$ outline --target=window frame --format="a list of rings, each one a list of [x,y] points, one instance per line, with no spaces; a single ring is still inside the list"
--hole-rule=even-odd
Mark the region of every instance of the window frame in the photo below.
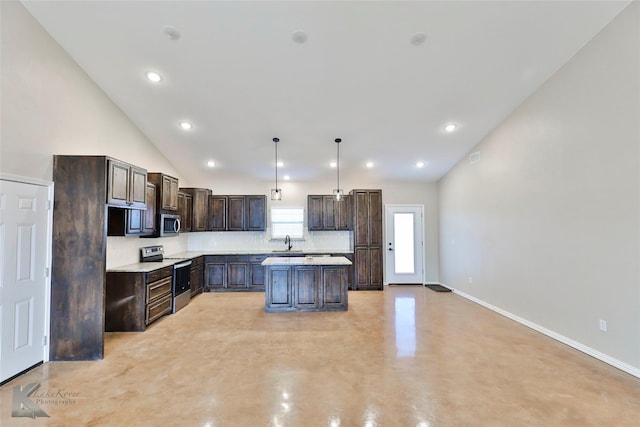
[[[274,224],[287,224],[295,226],[299,225],[300,229],[300,234],[289,234],[292,240],[304,240],[306,223],[305,220],[305,208],[302,206],[291,206],[273,207],[273,205],[270,209],[270,240],[284,240],[287,234],[281,234],[275,235],[274,232],[278,227],[274,227]],[[274,221],[274,216],[278,217],[273,213],[278,210],[298,210],[301,217],[300,221],[295,221],[291,222],[287,221]]]

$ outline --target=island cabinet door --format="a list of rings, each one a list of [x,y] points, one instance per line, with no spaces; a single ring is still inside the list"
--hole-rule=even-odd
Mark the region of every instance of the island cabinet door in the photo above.
[[[319,307],[319,269],[315,266],[299,266],[294,268],[294,285],[295,289],[294,294],[294,304],[296,308],[301,309],[309,308],[312,309]]]
[[[347,305],[347,269],[344,267],[333,267],[327,266],[322,268],[322,273],[321,300],[324,308],[345,308]]]
[[[267,269],[267,280],[265,294],[265,306],[267,310],[274,309],[293,308],[293,301],[291,269],[287,266],[269,266]]]

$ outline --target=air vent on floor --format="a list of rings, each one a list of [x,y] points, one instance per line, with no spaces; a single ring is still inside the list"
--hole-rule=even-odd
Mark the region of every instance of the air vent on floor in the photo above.
[[[472,153],[469,156],[469,163],[472,164],[476,163],[480,161],[480,151]]]

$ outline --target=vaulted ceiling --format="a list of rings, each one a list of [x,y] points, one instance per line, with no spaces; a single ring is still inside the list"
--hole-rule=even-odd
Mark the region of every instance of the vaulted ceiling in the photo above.
[[[367,173],[389,180],[437,180],[538,88],[630,2],[620,1],[155,1],[22,1],[26,8],[150,140],[195,185],[220,177],[269,181],[274,175],[274,136],[279,138],[280,179],[287,174],[292,181],[316,180],[336,176],[329,163],[336,160],[335,138],[340,138],[340,168],[343,175]],[[155,84],[145,77],[152,70],[162,78]],[[178,124],[187,120],[193,127],[184,131]],[[447,123],[457,126],[453,132],[444,131]]]

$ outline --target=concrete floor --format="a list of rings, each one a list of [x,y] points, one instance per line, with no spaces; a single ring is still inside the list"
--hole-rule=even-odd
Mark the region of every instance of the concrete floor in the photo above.
[[[349,312],[319,313],[265,313],[263,293],[209,293],[198,296],[183,310],[160,320],[143,333],[106,333],[104,360],[92,362],[53,362],[42,365],[0,388],[0,426],[9,426],[287,426],[417,426],[640,426],[640,380],[451,293],[438,293],[419,286],[393,286],[381,292],[349,292]],[[11,416],[13,388],[39,382],[40,387],[31,398],[49,417],[31,419]]]

